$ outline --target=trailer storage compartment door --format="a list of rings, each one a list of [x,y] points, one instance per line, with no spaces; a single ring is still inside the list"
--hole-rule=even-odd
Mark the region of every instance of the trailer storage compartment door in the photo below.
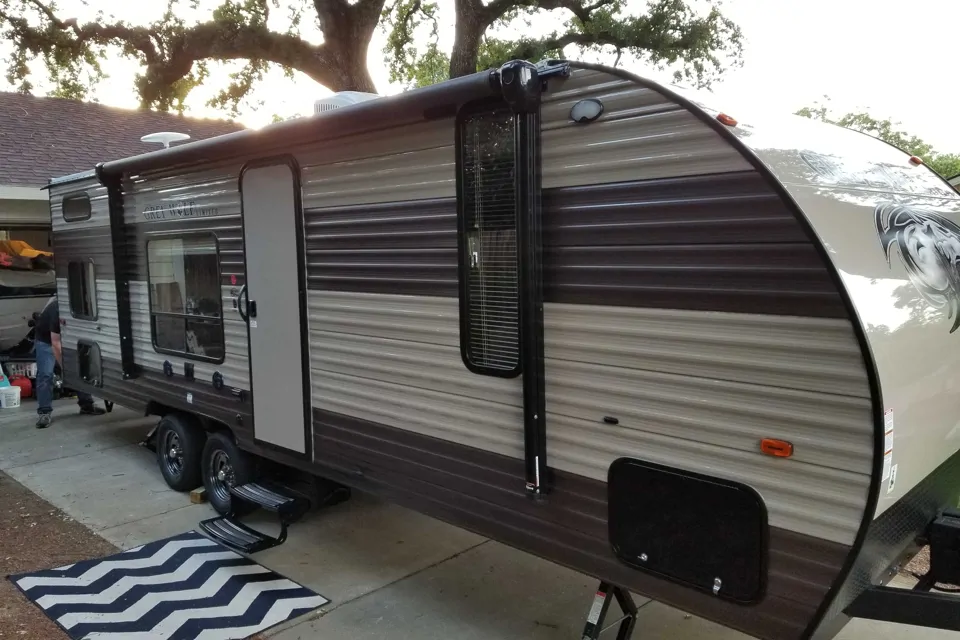
[[[254,436],[257,443],[308,456],[309,434],[308,392],[309,376],[303,347],[306,330],[302,230],[299,171],[293,162],[272,160],[270,164],[258,163],[246,166],[241,176],[242,207],[247,288],[239,301],[249,327],[251,383],[254,419]]]

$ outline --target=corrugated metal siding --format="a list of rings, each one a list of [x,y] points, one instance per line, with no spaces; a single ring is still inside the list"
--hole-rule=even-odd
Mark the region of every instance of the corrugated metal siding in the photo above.
[[[224,323],[225,359],[221,364],[192,360],[170,354],[159,353],[154,349],[151,329],[148,290],[147,282],[133,280],[130,284],[132,323],[134,344],[134,361],[139,365],[155,371],[162,371],[164,361],[170,361],[178,375],[183,372],[183,362],[193,362],[196,378],[210,382],[215,371],[220,371],[224,378],[224,385],[249,390],[249,363],[246,324],[241,320],[237,311],[232,306],[233,297],[231,293],[231,287],[222,287]]]
[[[233,304],[239,288],[244,282],[244,262],[240,195],[238,190],[239,162],[231,163],[186,173],[171,171],[144,175],[124,185],[124,215],[126,240],[132,260],[125,273],[131,280],[130,291],[135,363],[154,371],[162,371],[163,361],[169,360],[178,374],[183,372],[183,362],[193,362],[196,378],[209,383],[215,371],[221,371],[226,386],[250,390],[246,326]],[[219,365],[155,352],[150,326],[146,242],[155,234],[161,236],[168,233],[212,234],[217,238],[221,275],[225,349],[225,361]],[[203,210],[206,215],[160,220],[146,219],[143,214],[146,208],[176,205],[184,202],[191,204],[196,211]]]
[[[636,307],[673,308],[846,318],[846,311],[821,258],[783,202],[755,172],[730,173],[553,189],[544,192],[544,291],[545,301]],[[312,209],[305,212],[308,284],[313,289],[443,296],[458,296],[456,199],[442,198]]]
[[[752,167],[718,135],[685,110],[652,90],[593,71],[575,71],[568,80],[553,80],[542,109],[544,188],[748,170]],[[395,131],[381,132],[326,142],[321,152],[305,151],[301,155],[304,209],[449,197],[454,197],[456,187],[453,118],[431,120]],[[605,107],[601,120],[586,126],[571,122],[569,110],[578,100],[587,98],[600,99]]]
[[[560,469],[602,481],[614,459],[626,454],[749,483],[765,496],[773,525],[847,544],[852,541],[861,518],[872,462],[872,426],[868,389],[860,355],[848,322],[791,318],[772,323],[762,317],[734,314],[644,310],[547,304],[545,308],[546,372],[550,464]],[[468,373],[460,359],[457,299],[312,291],[309,297],[314,405],[325,409],[518,458],[522,456],[521,382]],[[757,453],[760,437],[777,437],[793,441],[798,451],[791,460],[775,460]],[[602,423],[607,414],[620,418],[617,428]],[[840,395],[831,382],[846,386],[851,396]],[[727,372],[722,363],[729,356],[738,364]],[[654,349],[655,358],[644,358],[643,347]]]
[[[607,183],[748,170],[752,168],[745,159],[716,133],[685,109],[651,89],[597,71],[577,70],[566,80],[551,81],[549,94],[545,94],[541,113],[543,137],[543,188]],[[570,120],[570,110],[577,101],[588,98],[600,100],[604,107],[603,115],[592,124],[577,124]]]
[[[203,218],[240,215],[240,201],[238,187],[240,163],[231,163],[186,172],[173,170],[142,175],[123,184],[124,200],[124,221],[129,224],[157,221],[145,219],[144,212],[148,209],[173,207],[185,202],[191,203],[197,212],[203,210]],[[180,215],[171,219],[186,219]]]
[[[100,186],[97,180],[90,179],[62,185],[57,185],[50,188],[51,223],[53,232],[73,231],[98,227],[110,227],[109,208],[106,188]],[[62,208],[62,203],[64,196],[73,194],[85,191],[90,199],[91,209],[91,218],[84,220],[69,222],[63,219]]]
[[[456,192],[453,120],[448,118],[425,122],[395,130],[324,142],[320,151],[307,150],[298,157],[302,172],[303,208],[308,209],[342,206],[358,203],[370,204],[408,199],[453,198]]]
[[[69,293],[66,278],[57,278],[57,293],[60,304],[60,315],[64,323],[61,329],[61,338],[64,346],[76,347],[77,340],[85,340],[97,343],[100,348],[102,358],[109,358],[120,362],[119,328],[115,284],[114,280],[97,278],[96,282],[97,304],[97,319],[93,321],[83,320],[72,317],[69,310]]]
[[[148,369],[129,379],[124,379],[119,359],[104,357],[102,362],[103,370],[103,388],[96,388],[75,379],[71,383],[73,388],[88,392],[95,397],[101,397],[138,412],[144,411],[152,401],[176,410],[203,415],[217,420],[230,427],[242,447],[254,447],[252,427],[252,400],[249,394],[238,398],[226,390],[218,391],[213,388],[209,380],[188,380],[179,374],[169,378],[159,372]],[[78,371],[77,350],[65,346],[63,351],[64,367],[69,371]]]
[[[798,639],[835,578],[848,553],[849,547],[771,527],[767,595],[757,606],[743,607],[627,567],[613,556],[606,534],[606,483],[555,470],[554,490],[543,504],[529,500],[523,485],[523,461],[347,416],[315,409],[315,449],[317,459],[338,472],[334,477],[446,521],[478,531],[512,545],[659,600],[769,640]]]

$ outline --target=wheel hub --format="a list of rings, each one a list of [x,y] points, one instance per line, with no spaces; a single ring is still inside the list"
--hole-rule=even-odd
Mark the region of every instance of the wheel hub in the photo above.
[[[164,452],[164,456],[166,460],[165,465],[169,474],[175,476],[180,475],[183,471],[184,456],[179,437],[174,431],[169,431],[165,434],[160,450]]]
[[[231,500],[230,487],[234,486],[235,482],[235,476],[229,456],[225,451],[215,451],[212,457],[210,469],[211,489],[221,501],[225,502]]]

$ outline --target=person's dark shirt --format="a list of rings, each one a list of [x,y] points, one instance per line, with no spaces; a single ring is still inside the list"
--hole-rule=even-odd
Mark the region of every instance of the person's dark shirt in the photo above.
[[[51,344],[51,333],[60,334],[60,323],[58,301],[55,300],[47,305],[38,317],[35,327],[35,340],[43,342],[47,344]]]

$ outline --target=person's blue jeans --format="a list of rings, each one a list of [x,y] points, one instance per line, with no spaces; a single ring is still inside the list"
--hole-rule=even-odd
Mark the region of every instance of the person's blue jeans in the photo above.
[[[36,385],[36,393],[38,401],[38,414],[47,414],[52,413],[52,406],[54,386],[54,375],[56,363],[55,355],[51,344],[37,340],[34,344],[37,368]],[[78,403],[81,407],[93,405],[94,401],[90,395],[82,392],[77,392]]]

